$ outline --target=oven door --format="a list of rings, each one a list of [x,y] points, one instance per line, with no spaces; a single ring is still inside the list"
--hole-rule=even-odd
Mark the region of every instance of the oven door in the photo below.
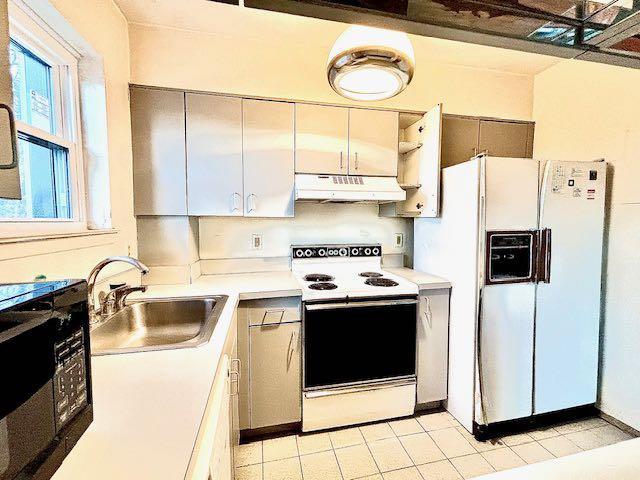
[[[330,303],[306,303],[304,308],[303,329],[303,385],[305,391],[369,384],[404,378],[415,378],[416,366],[416,351],[417,299],[407,298],[364,300]]]

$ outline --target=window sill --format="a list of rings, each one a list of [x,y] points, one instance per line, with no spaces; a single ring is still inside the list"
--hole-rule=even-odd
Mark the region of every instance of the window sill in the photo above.
[[[118,230],[114,229],[98,229],[94,230],[84,230],[72,232],[52,233],[45,234],[43,233],[39,233],[20,235],[8,237],[0,237],[0,244],[11,244],[32,242],[41,241],[62,239],[80,237],[89,237],[103,235],[113,235],[118,233]]]

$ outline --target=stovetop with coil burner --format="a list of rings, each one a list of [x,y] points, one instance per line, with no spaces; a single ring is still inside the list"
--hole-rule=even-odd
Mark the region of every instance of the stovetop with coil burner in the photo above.
[[[340,245],[316,245],[292,246],[292,272],[301,284],[304,300],[323,300],[371,297],[387,297],[409,295],[417,295],[418,287],[413,283],[383,270],[381,265],[382,247],[378,244],[342,244]]]

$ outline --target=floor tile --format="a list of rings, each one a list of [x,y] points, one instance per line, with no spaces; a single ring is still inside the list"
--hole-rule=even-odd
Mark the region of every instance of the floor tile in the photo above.
[[[370,442],[382,439],[391,438],[395,437],[395,434],[391,428],[388,423],[380,423],[376,424],[367,425],[360,427],[361,432],[367,442]]]
[[[389,422],[389,424],[396,436],[401,436],[424,432],[424,430],[415,418],[408,418]]]
[[[385,472],[407,467],[414,465],[412,461],[405,451],[397,437],[384,439],[368,443],[369,449],[380,471]]]
[[[257,464],[240,467],[235,468],[235,480],[263,480],[263,468],[262,464]]]
[[[234,456],[235,466],[242,466],[262,463],[263,459],[262,452],[262,442],[254,442],[252,443],[244,444],[236,446],[234,450]]]
[[[583,430],[567,434],[564,436],[584,450],[588,450],[601,447],[607,445],[607,441],[601,437],[596,434],[593,430]]]
[[[358,480],[383,480],[383,478],[381,474],[374,474],[376,475],[372,475],[364,477],[359,478]]]
[[[473,455],[464,456],[451,459],[452,463],[458,472],[466,479],[490,473],[494,471],[493,467],[479,454],[471,454]]]
[[[618,428],[612,425],[608,424],[607,425],[591,429],[597,436],[602,438],[606,443],[607,441],[606,445],[615,443],[633,438],[632,436]]]
[[[597,427],[609,425],[606,421],[601,418],[597,417],[593,417],[587,419],[571,422],[561,425],[556,426],[555,429],[561,434],[566,434],[586,430]]]
[[[302,476],[299,457],[290,458],[269,462],[263,463],[264,480],[302,480]]]
[[[542,445],[537,442],[533,442],[525,444],[519,445],[512,447],[513,451],[527,463],[530,464],[536,463],[555,458],[553,454],[546,450]]]
[[[436,461],[446,459],[445,455],[442,452],[437,446],[431,437],[426,433],[420,433],[401,437],[399,439],[402,445],[414,463],[417,465]]]
[[[411,467],[389,472],[383,473],[383,480],[423,480],[423,478],[416,467]]]
[[[546,449],[556,457],[560,457],[569,455],[581,452],[583,450],[575,444],[570,440],[564,436],[559,436],[541,440],[538,442]]]
[[[497,471],[499,471],[514,468],[525,465],[527,463],[508,447],[504,447],[502,448],[482,453],[483,458]]]
[[[535,441],[532,437],[526,433],[522,433],[520,434],[516,434],[502,437],[501,441],[508,446],[514,446]]]
[[[298,456],[296,437],[292,435],[266,440],[263,443],[263,461],[266,462],[288,458],[294,457]]]
[[[476,453],[476,451],[455,427],[451,427],[446,429],[431,431],[429,434],[440,449],[448,458],[451,458]]]
[[[332,450],[301,456],[300,459],[304,480],[342,480],[342,476],[334,453]]]
[[[417,468],[425,480],[458,480],[462,478],[461,476],[449,460],[440,461],[417,466]]]
[[[545,428],[527,432],[532,438],[536,441],[554,437],[561,435],[556,429],[552,427],[547,427],[549,428]]]
[[[349,480],[378,473],[379,471],[373,458],[367,446],[363,444],[334,450],[343,476],[345,480]]]
[[[329,432],[330,439],[333,447],[335,449],[366,443],[358,427],[351,427],[353,428],[348,428]]]
[[[447,412],[437,412],[435,413],[428,413],[417,417],[418,421],[425,430],[428,431],[436,430],[459,426],[459,424],[451,414]]]
[[[328,433],[317,433],[319,434],[303,435],[297,435],[297,446],[299,455],[305,455],[330,450],[332,449],[332,444]]]
[[[494,439],[486,441],[479,441],[470,433],[463,427],[457,427],[457,429],[462,435],[478,452],[482,452],[494,450],[501,448],[505,446],[503,442],[499,439]]]

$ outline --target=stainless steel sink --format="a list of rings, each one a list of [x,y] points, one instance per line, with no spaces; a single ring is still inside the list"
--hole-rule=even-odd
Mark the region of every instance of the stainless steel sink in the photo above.
[[[210,338],[228,297],[223,295],[203,298],[170,298],[145,300],[129,304],[100,324],[91,331],[91,350],[94,355],[116,354],[156,350],[194,347],[207,342]]]

